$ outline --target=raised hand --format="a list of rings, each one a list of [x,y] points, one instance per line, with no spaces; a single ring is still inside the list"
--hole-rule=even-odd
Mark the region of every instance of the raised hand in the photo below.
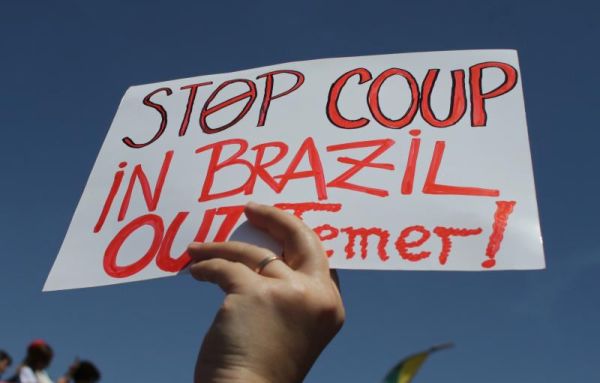
[[[198,358],[195,374],[195,382],[293,383],[301,382],[321,352],[342,326],[345,314],[339,290],[330,273],[326,255],[316,234],[299,219],[274,207],[250,203],[246,206],[245,213],[250,223],[265,231],[283,246],[283,259],[266,249],[242,242],[204,243],[193,243],[188,247],[192,258],[191,273],[197,279],[217,284],[227,294],[204,340]]]

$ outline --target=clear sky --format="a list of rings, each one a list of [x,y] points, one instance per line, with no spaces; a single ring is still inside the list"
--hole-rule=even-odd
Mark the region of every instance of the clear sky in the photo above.
[[[305,382],[378,382],[399,358],[441,342],[454,341],[458,347],[432,356],[415,382],[505,383],[600,382],[600,304],[600,242],[598,155],[599,24],[600,2],[588,1],[287,1],[49,1],[1,0],[0,5],[0,316],[0,345],[19,362],[30,339],[42,337],[54,346],[57,355],[49,373],[56,378],[76,356],[93,360],[101,368],[106,382],[190,382],[197,348],[223,296],[217,288],[195,282],[188,276],[91,289],[41,293],[42,286],[56,255],[97,154],[124,91],[131,85],[243,69],[284,62],[329,57],[457,49],[514,48],[519,53],[536,182],[548,269],[544,271],[474,273],[340,271],[348,317],[346,325],[315,366]]]

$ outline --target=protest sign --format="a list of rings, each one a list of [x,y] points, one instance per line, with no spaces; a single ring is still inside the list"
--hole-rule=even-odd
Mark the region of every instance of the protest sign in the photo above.
[[[469,270],[539,269],[545,267],[531,163],[519,67],[515,50],[474,50],[385,55],[306,61],[131,87],[126,91],[94,166],[44,290],[53,290],[104,285],[175,275],[190,262],[185,246],[192,241],[224,241],[244,222],[243,206],[248,200],[275,205],[304,219],[322,239],[331,267],[354,269]]]

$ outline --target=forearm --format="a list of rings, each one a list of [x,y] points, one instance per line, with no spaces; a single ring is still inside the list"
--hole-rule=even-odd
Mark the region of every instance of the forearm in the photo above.
[[[213,362],[205,360],[202,356],[199,356],[196,364],[195,373],[195,383],[277,383],[281,382],[290,383],[301,383],[308,369],[302,373],[285,361],[277,360],[272,361],[270,368],[254,366],[253,367],[229,366],[215,365]]]
[[[237,370],[238,371],[228,370],[211,370],[200,367],[196,367],[195,383],[273,383],[249,371]]]

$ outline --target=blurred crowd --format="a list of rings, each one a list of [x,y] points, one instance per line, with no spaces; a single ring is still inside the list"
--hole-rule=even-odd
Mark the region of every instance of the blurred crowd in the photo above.
[[[53,383],[46,370],[50,365],[52,361],[54,353],[49,344],[42,340],[35,340],[29,344],[26,351],[26,355],[24,359],[20,364],[16,365],[13,374],[7,374],[7,371],[13,363],[12,357],[6,351],[0,350],[0,383]],[[76,359],[64,374],[57,379],[55,383],[94,383],[99,382],[101,376],[99,371],[94,364],[88,361]]]

